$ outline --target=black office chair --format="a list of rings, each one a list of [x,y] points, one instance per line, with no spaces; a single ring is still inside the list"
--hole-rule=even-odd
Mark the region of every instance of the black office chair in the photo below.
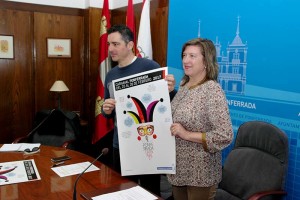
[[[76,113],[63,111],[59,109],[54,109],[52,110],[44,110],[37,112],[35,117],[33,130],[28,134],[26,136],[17,138],[13,143],[19,143],[23,142],[32,143],[41,143],[42,145],[55,146],[67,148],[71,149],[75,149],[79,138],[81,134],[80,122],[78,115]]]
[[[286,174],[288,163],[288,141],[287,137],[280,129],[269,123],[258,121],[250,121],[243,124],[239,127],[233,149],[228,155],[223,166],[222,179],[218,187],[215,200],[254,200],[261,199],[266,200],[281,199],[287,194],[284,188]]]

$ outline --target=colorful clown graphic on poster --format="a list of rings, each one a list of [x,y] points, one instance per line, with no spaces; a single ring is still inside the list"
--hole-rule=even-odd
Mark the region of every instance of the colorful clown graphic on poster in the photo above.
[[[113,81],[114,95],[117,102],[116,105],[117,120],[119,139],[121,170],[122,175],[155,174],[167,174],[175,173],[175,138],[171,136],[170,129],[172,122],[170,100],[167,83],[164,79],[167,73],[167,68],[162,68],[137,74]]]

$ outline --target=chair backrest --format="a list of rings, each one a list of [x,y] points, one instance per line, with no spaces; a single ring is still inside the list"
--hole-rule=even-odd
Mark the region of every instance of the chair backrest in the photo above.
[[[35,118],[35,126],[38,126],[36,130],[29,136],[29,142],[36,143],[40,143],[44,145],[53,146],[58,146],[58,147],[62,146],[65,142],[70,141],[76,141],[80,134],[80,122],[79,118],[77,114],[73,112],[67,112],[57,109],[53,110],[45,110],[37,112]]]
[[[253,194],[261,191],[280,190],[284,188],[288,159],[288,141],[287,137],[280,129],[269,123],[258,121],[250,121],[243,124],[239,127],[233,149],[228,155],[224,163],[223,170],[222,180],[219,186],[220,190],[226,191],[226,193],[235,196],[229,199],[248,199]]]

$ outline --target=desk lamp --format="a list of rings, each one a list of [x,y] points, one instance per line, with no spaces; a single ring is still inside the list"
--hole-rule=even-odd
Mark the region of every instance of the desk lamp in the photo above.
[[[57,80],[57,82],[56,80],[50,89],[50,91],[55,92],[59,93],[58,94],[58,106],[59,110],[61,108],[60,106],[61,96],[61,92],[65,92],[70,90],[69,89],[62,80]]]

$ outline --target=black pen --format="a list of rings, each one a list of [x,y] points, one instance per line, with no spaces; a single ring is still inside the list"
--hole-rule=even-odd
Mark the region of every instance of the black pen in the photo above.
[[[64,161],[56,163],[55,163],[51,166],[54,167],[64,164]]]

